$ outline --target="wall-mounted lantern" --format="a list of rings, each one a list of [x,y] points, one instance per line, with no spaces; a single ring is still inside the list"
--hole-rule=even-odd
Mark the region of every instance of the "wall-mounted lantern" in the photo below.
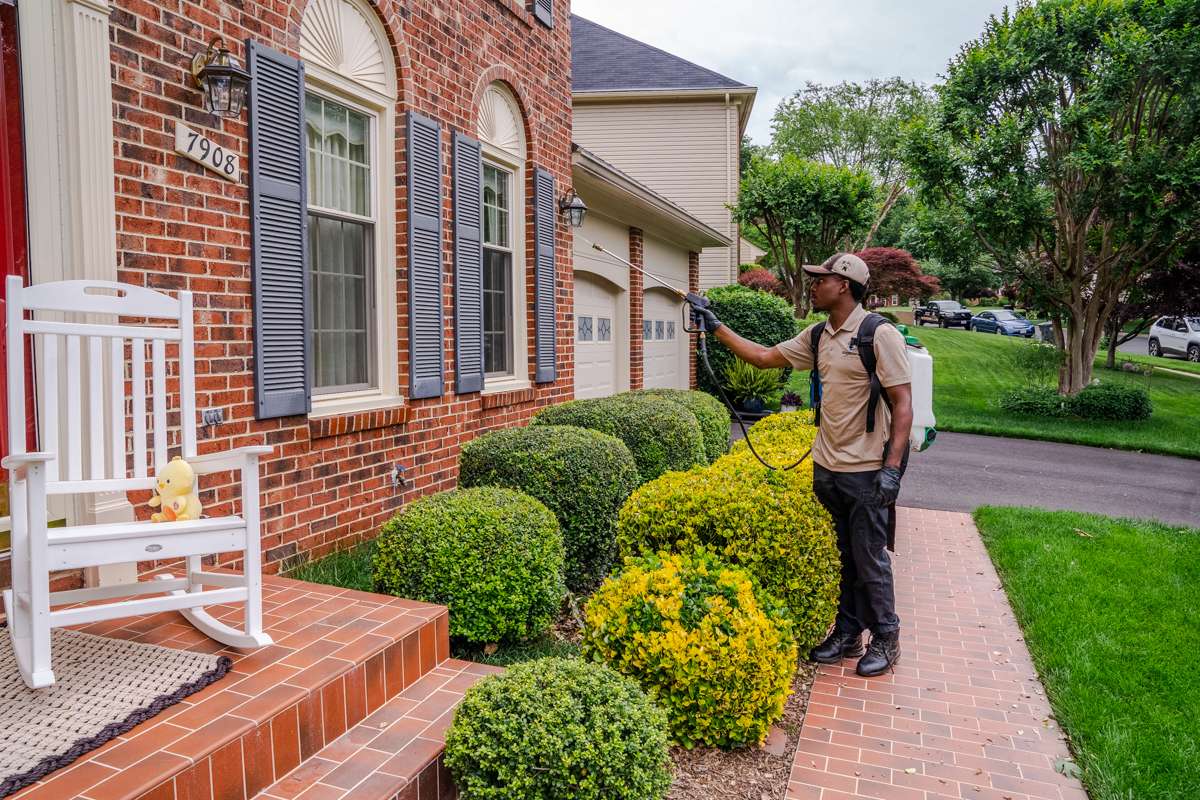
[[[215,37],[206,50],[196,54],[192,63],[192,72],[196,87],[203,90],[206,110],[232,119],[239,116],[245,101],[250,76],[230,53],[221,37]]]
[[[573,229],[582,227],[588,209],[584,202],[572,188],[567,194],[562,197],[559,204],[560,211]]]

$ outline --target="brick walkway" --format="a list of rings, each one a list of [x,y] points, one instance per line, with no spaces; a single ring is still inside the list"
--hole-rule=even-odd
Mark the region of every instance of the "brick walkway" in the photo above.
[[[996,573],[968,514],[901,508],[895,564],[898,613],[902,621],[902,657],[893,674],[867,680],[855,675],[853,659],[838,667],[821,667],[815,682],[789,784],[786,800],[846,800],[851,797],[897,800],[1088,800],[1079,782],[1055,772],[1054,764],[1069,756]]]

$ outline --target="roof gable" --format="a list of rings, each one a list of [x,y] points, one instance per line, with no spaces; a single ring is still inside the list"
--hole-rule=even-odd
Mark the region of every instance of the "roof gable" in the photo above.
[[[572,92],[639,90],[673,90],[734,89],[751,88],[737,81],[578,16],[572,14]]]

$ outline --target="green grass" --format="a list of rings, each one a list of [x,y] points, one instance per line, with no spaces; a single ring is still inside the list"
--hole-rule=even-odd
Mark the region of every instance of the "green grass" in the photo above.
[[[1200,530],[1068,512],[1050,512],[1032,509],[985,507],[975,512],[975,519],[1013,607],[1056,716],[1068,735],[1092,800],[1200,798],[1200,683],[1195,676],[1200,634]]]
[[[1029,340],[928,327],[910,329],[934,358],[934,407],[938,430],[1045,440],[1200,458],[1200,440],[1195,423],[1200,410],[1200,380],[1156,371],[1150,377],[1103,368],[1101,360],[1094,374],[1099,380],[1141,385],[1149,391],[1154,409],[1151,419],[1139,422],[1107,422],[1031,417],[1013,414],[1000,409],[998,399],[1005,391],[1020,385],[1020,378],[1009,358],[1016,348],[1030,345]],[[808,373],[793,373],[787,388],[808,398]],[[1183,361],[1168,360],[1172,368]]]
[[[290,578],[316,583],[370,592],[374,591],[372,559],[376,550],[376,543],[372,541],[347,550],[336,552],[324,558],[302,565],[288,574]],[[566,657],[579,655],[579,646],[572,642],[561,639],[551,632],[529,641],[502,644],[493,652],[486,652],[483,647],[452,641],[452,655],[456,658],[501,666],[552,656]]]
[[[304,581],[370,592],[374,591],[372,559],[376,550],[376,543],[372,541],[350,549],[336,552],[324,558],[304,564],[289,573],[288,577]]]

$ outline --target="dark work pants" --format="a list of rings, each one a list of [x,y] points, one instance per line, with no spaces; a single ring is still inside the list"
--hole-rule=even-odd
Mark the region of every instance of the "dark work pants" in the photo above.
[[[892,565],[887,549],[891,512],[888,507],[878,505],[873,499],[876,471],[848,473],[834,472],[814,464],[814,490],[818,499],[833,517],[841,561],[839,606],[835,625],[837,629],[853,635],[868,629],[877,634],[885,634],[899,630],[899,619],[896,614]]]

